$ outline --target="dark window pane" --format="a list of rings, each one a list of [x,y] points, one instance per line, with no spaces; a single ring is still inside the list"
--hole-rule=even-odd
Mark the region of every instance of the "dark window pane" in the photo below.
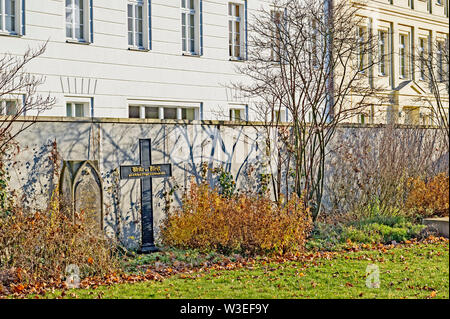
[[[78,117],[83,117],[85,116],[84,111],[84,105],[82,104],[75,104],[75,116]]]
[[[140,118],[140,107],[138,106],[129,106],[129,118]]]
[[[159,108],[157,107],[146,107],[145,110],[145,118],[150,119],[159,119]]]
[[[177,117],[177,109],[175,108],[164,108],[164,119],[176,119]]]
[[[72,105],[71,103],[67,103],[66,106],[66,114],[68,117],[72,117],[73,116],[72,111]]]

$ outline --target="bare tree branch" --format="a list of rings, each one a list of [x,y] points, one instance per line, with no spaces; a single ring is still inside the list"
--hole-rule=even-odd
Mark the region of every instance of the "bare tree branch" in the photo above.
[[[379,93],[383,88],[376,87],[372,78],[372,70],[378,61],[376,46],[379,42],[367,27],[367,21],[358,15],[359,8],[351,5],[346,1],[335,1],[327,8],[327,1],[306,0],[298,1],[274,0],[269,7],[264,7],[254,14],[249,23],[249,52],[248,61],[238,68],[239,73],[245,75],[245,80],[231,84],[233,88],[240,91],[247,98],[259,101],[253,105],[254,113],[261,115],[269,128],[277,128],[280,141],[284,144],[283,149],[276,144],[275,154],[281,150],[288,153],[284,166],[285,176],[293,176],[293,190],[299,195],[304,195],[307,205],[313,208],[313,213],[316,218],[320,212],[324,185],[325,161],[328,152],[327,147],[340,123],[351,121],[356,115],[364,112],[373,105],[382,103]],[[278,129],[279,124],[269,116],[284,109],[289,113],[291,124],[287,133]],[[290,187],[287,180],[284,187]]]
[[[15,137],[35,123],[36,117],[44,111],[52,107],[55,101],[50,95],[46,96],[40,95],[37,91],[38,87],[45,82],[45,77],[31,74],[27,72],[25,68],[30,62],[44,53],[46,49],[47,43],[36,49],[28,49],[23,56],[18,57],[11,54],[5,54],[0,59],[0,154],[3,154]],[[13,128],[13,123],[18,122],[19,117],[26,115],[31,117],[31,119],[23,122]]]

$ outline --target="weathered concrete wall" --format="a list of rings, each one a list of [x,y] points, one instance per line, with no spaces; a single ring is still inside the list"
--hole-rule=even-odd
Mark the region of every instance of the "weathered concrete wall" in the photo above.
[[[175,203],[180,200],[183,188],[188,186],[190,178],[200,178],[200,164],[205,161],[210,166],[222,165],[233,174],[239,183],[249,183],[248,166],[254,166],[257,173],[262,172],[263,154],[263,137],[259,126],[221,122],[198,122],[184,123],[173,121],[165,122],[150,120],[112,119],[77,120],[66,118],[40,118],[40,120],[16,138],[21,151],[8,162],[11,181],[10,187],[16,191],[18,196],[25,207],[43,209],[47,207],[52,191],[56,183],[52,178],[52,162],[49,158],[54,141],[60,156],[59,171],[63,168],[62,161],[71,161],[78,162],[91,161],[99,173],[103,213],[103,228],[110,234],[116,236],[128,247],[137,247],[140,239],[140,183],[136,180],[119,180],[119,165],[139,164],[139,138],[148,138],[152,139],[152,163],[172,163],[173,177],[167,180],[157,179],[153,181],[155,228],[164,216],[163,209],[166,203],[164,194],[177,184],[180,188],[175,194]],[[372,141],[376,142],[379,131],[376,127],[364,128],[354,126],[340,128],[331,149],[343,142],[352,140],[362,132],[368,130],[375,135]],[[95,195],[91,200],[96,201]]]
[[[225,165],[236,178],[245,173],[245,165],[260,162],[257,146],[258,133],[254,126],[224,125],[220,122],[201,122],[185,124],[147,120],[110,119],[77,121],[64,118],[42,118],[16,139],[21,151],[7,163],[11,181],[10,186],[17,194],[25,208],[46,209],[56,182],[52,178],[53,165],[50,156],[54,141],[60,156],[59,171],[63,169],[63,161],[83,162],[88,160],[97,163],[101,182],[103,201],[103,227],[110,234],[115,234],[128,246],[138,246],[140,232],[140,184],[138,180],[119,180],[119,165],[139,164],[139,138],[148,138],[152,139],[152,163],[172,163],[173,177],[165,180],[157,179],[153,181],[154,209],[155,225],[161,221],[165,204],[164,193],[176,185],[181,188],[175,195],[175,203],[180,201],[183,187],[188,186],[191,177],[200,178],[200,163],[207,162],[210,166]]]

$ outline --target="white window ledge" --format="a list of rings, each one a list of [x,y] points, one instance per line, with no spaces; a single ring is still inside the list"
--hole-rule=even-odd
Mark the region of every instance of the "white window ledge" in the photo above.
[[[230,57],[229,56],[229,61],[234,62],[244,62],[245,60],[244,58]]]
[[[185,52],[182,53],[183,56],[194,57],[201,57],[201,55],[197,53]]]
[[[66,39],[66,43],[76,44],[85,45],[89,45],[92,43],[87,41],[82,40],[68,39]]]
[[[145,48],[133,47],[128,47],[129,52],[130,51],[145,52],[149,52],[150,50]]]
[[[0,36],[4,36],[17,37],[22,37],[23,35],[15,33],[11,33],[3,31],[0,31]]]

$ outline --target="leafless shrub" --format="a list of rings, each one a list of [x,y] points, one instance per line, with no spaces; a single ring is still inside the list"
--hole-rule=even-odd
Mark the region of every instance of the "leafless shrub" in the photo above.
[[[389,125],[384,127],[374,128],[367,128],[347,129],[347,133],[342,132],[341,143],[334,148],[329,162],[330,174],[327,180],[327,191],[329,204],[328,211],[340,214],[353,213],[364,216],[376,214],[402,214],[409,188],[408,183],[411,178],[434,176],[441,171],[448,171],[448,161],[442,161],[443,158],[448,157],[439,130],[414,127],[405,128]]]
[[[253,105],[254,111],[265,124],[270,135],[276,137],[275,142],[268,142],[270,164],[276,174],[272,176],[274,187],[278,194],[282,191],[279,183],[283,182],[287,191],[292,183],[292,191],[305,198],[305,202],[312,210],[314,218],[318,216],[321,209],[325,172],[325,162],[328,152],[327,147],[332,139],[339,124],[350,121],[353,117],[375,104],[381,103],[376,93],[381,90],[372,80],[373,68],[379,60],[376,54],[377,41],[374,35],[359,27],[367,22],[358,14],[359,8],[346,1],[321,1],[311,0],[297,1],[275,0],[255,13],[249,23],[249,46],[248,61],[237,68],[239,72],[245,76],[246,81],[233,83],[232,87],[246,98],[257,99]],[[281,111],[288,111],[290,124],[288,130],[284,130],[279,126]]]

